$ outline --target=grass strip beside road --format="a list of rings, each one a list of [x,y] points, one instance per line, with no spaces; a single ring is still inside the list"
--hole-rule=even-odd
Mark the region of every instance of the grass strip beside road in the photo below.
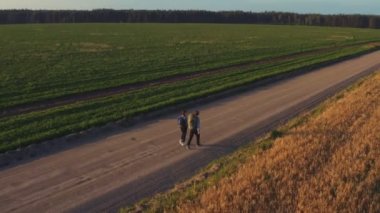
[[[149,88],[143,89],[120,95],[112,96],[91,101],[78,103],[36,112],[4,118],[0,119],[0,153],[16,149],[40,142],[88,129],[92,127],[99,126],[122,119],[127,119],[131,117],[180,103],[184,103],[192,100],[251,83],[256,81],[283,73],[287,73],[302,69],[309,69],[323,63],[336,60],[340,58],[358,54],[371,50],[371,46],[364,45],[357,47],[349,47],[338,51],[334,51],[314,56],[310,56],[291,61],[260,65],[260,66],[243,70],[211,76]]]
[[[380,173],[378,172],[380,167],[378,138],[380,113],[380,99],[378,95],[380,91],[380,74],[377,73],[363,80],[325,102],[312,111],[296,118],[269,134],[225,157],[218,159],[210,164],[191,179],[179,184],[173,189],[165,193],[159,194],[152,198],[144,200],[131,207],[119,210],[121,213],[138,211],[149,212],[245,212],[257,211],[261,212],[290,211],[326,211],[330,212],[343,211],[355,212],[359,211],[376,212],[380,211]]]

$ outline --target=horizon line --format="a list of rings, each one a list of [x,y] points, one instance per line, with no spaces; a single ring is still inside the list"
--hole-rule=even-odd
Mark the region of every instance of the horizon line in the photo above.
[[[257,11],[249,10],[218,10],[196,9],[135,9],[131,8],[127,9],[102,8],[84,9],[39,9],[17,8],[10,8],[4,9],[0,8],[0,11],[11,11],[9,10],[18,11],[26,11],[24,10],[31,11],[90,11],[103,10],[124,11],[177,11],[197,11],[212,12],[216,13],[221,12],[234,12],[255,13],[287,13],[291,14],[308,15],[352,15],[375,16],[380,16],[380,14],[362,13],[327,13],[319,12],[321,13],[309,12],[311,13],[305,12],[292,12],[288,11],[270,10]]]

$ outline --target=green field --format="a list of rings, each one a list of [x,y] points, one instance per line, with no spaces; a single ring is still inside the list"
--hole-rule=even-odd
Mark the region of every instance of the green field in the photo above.
[[[275,60],[265,63],[253,63],[243,68],[173,83],[154,86],[125,93],[24,114],[0,118],[0,153],[9,150],[72,133],[178,103],[187,101],[231,88],[250,83],[265,77],[301,69],[343,57],[361,53],[370,50],[373,46],[363,44],[380,40],[380,31],[367,29],[333,28],[289,26],[243,25],[175,24],[58,24],[54,25],[10,25],[0,26],[0,111],[15,106],[95,90],[151,80],[173,75],[191,73],[209,69],[312,50],[328,48],[328,50],[280,61]]]

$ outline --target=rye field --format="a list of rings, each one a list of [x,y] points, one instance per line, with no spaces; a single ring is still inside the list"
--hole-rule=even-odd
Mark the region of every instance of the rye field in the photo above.
[[[280,74],[313,67],[331,61],[374,50],[380,38],[380,31],[368,29],[334,28],[293,26],[242,25],[202,24],[53,24],[37,25],[4,25],[0,27],[0,153],[77,132],[175,104],[188,101],[232,88],[252,83],[261,79]]]

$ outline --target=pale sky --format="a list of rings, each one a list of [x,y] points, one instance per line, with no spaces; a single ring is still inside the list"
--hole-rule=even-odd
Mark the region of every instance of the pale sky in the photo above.
[[[264,11],[281,11],[305,13],[321,13],[325,14],[338,13],[350,13],[373,14],[380,15],[380,0],[0,0],[0,9],[86,9],[108,8],[117,9],[196,9],[217,11],[220,10],[234,10],[253,11],[257,12]]]

